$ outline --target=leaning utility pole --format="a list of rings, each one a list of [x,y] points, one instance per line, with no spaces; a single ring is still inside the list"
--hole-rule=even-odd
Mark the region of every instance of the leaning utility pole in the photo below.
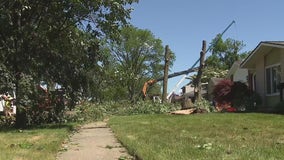
[[[163,103],[166,102],[167,98],[167,93],[168,77],[168,73],[170,61],[170,50],[168,45],[166,45],[165,50],[165,57],[164,55],[165,59],[164,72],[163,86],[162,101]]]
[[[205,64],[204,59],[205,61],[206,47],[206,42],[207,41],[203,40],[202,45],[202,51],[200,53],[200,65],[198,71],[197,76],[195,80],[194,87],[194,96],[195,102],[199,102],[201,100],[202,88],[201,83],[201,79],[203,71]]]
[[[213,42],[208,48],[205,52],[206,53],[211,50],[222,37],[225,32],[236,22],[234,21],[233,20],[221,34],[220,33],[216,41]],[[177,83],[171,92],[169,92],[168,97],[178,88],[181,83],[185,80],[189,73],[190,73],[192,72],[188,72],[188,74],[184,75],[181,80]],[[195,67],[200,59],[198,59],[193,65],[191,68],[191,69]]]

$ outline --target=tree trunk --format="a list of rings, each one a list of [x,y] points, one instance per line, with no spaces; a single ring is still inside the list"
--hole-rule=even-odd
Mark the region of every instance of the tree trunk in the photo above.
[[[18,92],[20,91],[19,84],[20,79],[20,75],[18,75],[17,74],[15,83],[16,95],[17,99],[16,100],[16,105],[17,109],[16,114],[16,119],[15,126],[16,128],[20,128],[22,129],[27,127],[27,117],[26,110],[24,106],[20,106],[22,105],[19,103],[21,100],[22,95],[18,93],[24,93],[22,92]]]
[[[170,54],[169,47],[170,46],[166,45],[165,52],[165,60],[164,73],[163,88],[162,102],[165,103],[167,98],[167,92],[168,78],[168,74],[170,59]]]
[[[15,79],[16,100],[16,108],[17,106],[16,114],[16,118],[15,127],[18,128],[26,128],[27,126],[27,120],[26,111],[24,107],[20,103],[24,92],[21,91],[22,86],[20,86],[21,76],[21,74],[23,70],[24,69],[19,66],[22,63],[20,59],[20,56],[22,56],[24,52],[23,49],[23,45],[24,39],[21,20],[21,15],[18,15],[16,12],[16,8],[14,8],[15,10],[13,10],[14,20],[14,30],[17,31],[15,36],[14,43],[15,52],[12,56],[13,64],[12,63]]]
[[[22,108],[24,107],[19,106],[19,103],[17,106],[16,118],[15,127],[19,129],[22,129],[27,128],[27,119],[26,110]]]
[[[201,94],[202,90],[201,83],[201,79],[203,71],[204,66],[205,66],[204,62],[206,50],[206,41],[203,40],[202,45],[202,51],[200,53],[200,64],[197,76],[195,82],[194,97],[195,102],[197,101],[198,103],[201,99]]]

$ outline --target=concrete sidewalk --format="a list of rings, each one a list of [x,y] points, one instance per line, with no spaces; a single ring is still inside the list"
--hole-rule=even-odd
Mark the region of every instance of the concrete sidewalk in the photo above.
[[[58,153],[57,160],[129,160],[134,159],[127,152],[125,148],[118,142],[110,128],[107,127],[106,122],[95,122],[82,126],[78,133],[76,133],[71,137],[69,142],[63,147],[68,150]]]

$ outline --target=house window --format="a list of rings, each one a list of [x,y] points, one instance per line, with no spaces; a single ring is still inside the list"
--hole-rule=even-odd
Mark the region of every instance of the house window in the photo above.
[[[269,95],[280,93],[279,92],[278,86],[280,82],[280,76],[281,70],[280,65],[275,65],[267,67],[266,68],[266,93]]]

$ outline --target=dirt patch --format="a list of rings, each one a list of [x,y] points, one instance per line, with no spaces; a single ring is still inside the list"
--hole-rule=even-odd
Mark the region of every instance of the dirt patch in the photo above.
[[[34,136],[30,139],[32,142],[37,141],[43,138],[41,137],[43,136]]]

